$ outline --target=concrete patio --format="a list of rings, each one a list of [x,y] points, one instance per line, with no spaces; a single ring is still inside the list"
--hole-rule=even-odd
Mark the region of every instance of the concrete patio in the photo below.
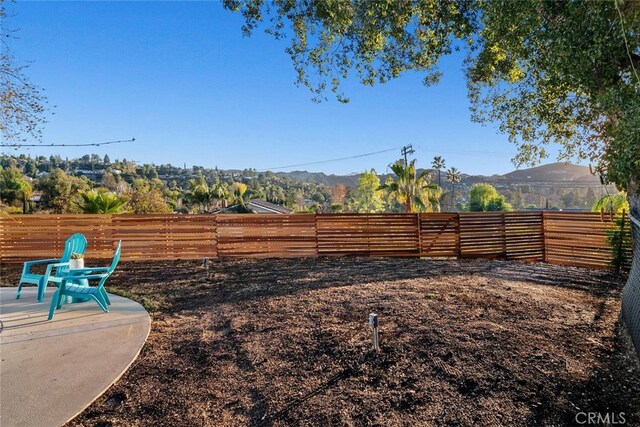
[[[55,287],[49,287],[43,303],[36,303],[36,287],[24,288],[20,300],[15,299],[16,288],[0,288],[0,426],[60,426],[79,414],[117,380],[128,368],[138,355],[150,332],[150,317],[142,306],[126,298],[110,295],[112,303],[109,313],[105,313],[93,302],[66,304],[56,312],[52,321],[47,321],[48,310]]]

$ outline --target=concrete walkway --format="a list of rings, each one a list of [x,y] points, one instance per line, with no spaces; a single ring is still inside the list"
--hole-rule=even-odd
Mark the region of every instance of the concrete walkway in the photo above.
[[[65,304],[62,309],[57,311],[52,321],[46,321],[54,287],[49,287],[43,303],[36,303],[36,287],[24,288],[20,300],[15,299],[16,288],[0,288],[0,427],[19,426],[60,426],[79,414],[117,380],[136,358],[148,335],[150,328],[150,317],[142,306],[126,298],[110,295],[112,303],[109,313],[104,313],[95,302]]]

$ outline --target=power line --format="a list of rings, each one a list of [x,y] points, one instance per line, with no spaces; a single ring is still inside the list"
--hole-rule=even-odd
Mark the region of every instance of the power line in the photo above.
[[[395,151],[399,148],[392,148],[388,149],[374,152],[356,155],[347,157],[325,160],[305,163],[282,166],[270,168],[261,169],[260,171],[269,171],[281,169],[286,169],[295,167],[312,165],[328,163],[333,162],[353,159],[365,157],[379,154],[394,151]]]
[[[9,147],[13,148],[30,147],[73,147],[94,146],[98,146],[114,144],[130,142],[134,142],[136,138],[132,138],[128,140],[120,140],[103,142],[95,143],[71,144],[9,144],[0,144],[0,147]]]

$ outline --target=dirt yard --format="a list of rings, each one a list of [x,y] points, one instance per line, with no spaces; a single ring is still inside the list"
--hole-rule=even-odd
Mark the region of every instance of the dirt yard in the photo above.
[[[618,324],[622,279],[603,272],[546,265],[495,261],[447,261],[404,259],[321,258],[317,259],[212,261],[208,276],[200,262],[122,263],[108,285],[109,289],[145,304],[153,319],[151,335],[138,360],[113,387],[70,424],[76,426],[199,425],[292,425],[351,426],[368,425],[473,426],[578,425],[583,413],[596,412],[640,426],[640,370],[629,343]],[[379,314],[381,351],[372,353],[368,314]],[[15,283],[20,267],[3,265],[2,284]]]

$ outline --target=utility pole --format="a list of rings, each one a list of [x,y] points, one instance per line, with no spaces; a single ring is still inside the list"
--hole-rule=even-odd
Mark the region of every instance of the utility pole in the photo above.
[[[402,154],[404,157],[405,166],[409,165],[408,164],[408,162],[407,155],[415,153],[415,151],[410,143],[409,145],[403,146],[401,150]]]

